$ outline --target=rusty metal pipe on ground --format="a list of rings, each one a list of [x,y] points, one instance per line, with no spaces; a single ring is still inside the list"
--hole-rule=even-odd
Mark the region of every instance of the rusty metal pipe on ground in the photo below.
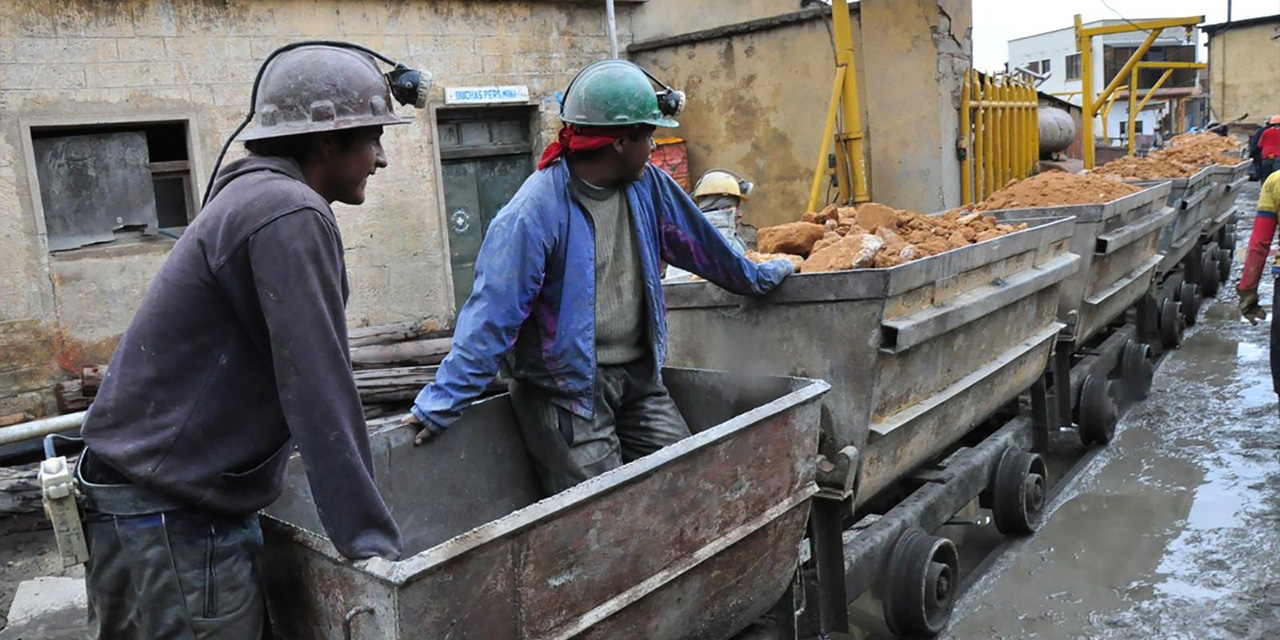
[[[78,428],[82,425],[87,412],[83,411],[75,413],[67,414],[36,420],[6,427],[0,428],[0,445],[13,444],[38,439],[51,434]]]

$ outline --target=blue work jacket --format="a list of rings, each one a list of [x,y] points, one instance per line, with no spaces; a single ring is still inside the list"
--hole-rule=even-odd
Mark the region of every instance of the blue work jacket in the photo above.
[[[570,192],[570,174],[564,159],[531,175],[491,223],[477,258],[473,291],[458,315],[451,352],[440,365],[434,381],[419,393],[411,410],[421,421],[445,429],[468,407],[495,377],[503,360],[514,351],[511,375],[544,391],[553,403],[581,417],[593,419],[596,375],[595,324],[596,281],[594,227],[590,216]],[[640,179],[625,187],[643,272],[647,336],[658,368],[664,360],[666,331],[664,299],[660,281],[661,260],[692,273],[737,294],[767,293],[794,270],[787,260],[757,265],[735,252],[677,183],[661,170],[649,164]]]

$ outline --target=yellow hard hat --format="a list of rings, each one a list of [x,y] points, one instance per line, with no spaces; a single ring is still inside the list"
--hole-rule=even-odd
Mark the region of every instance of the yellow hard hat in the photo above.
[[[698,181],[694,188],[692,196],[697,197],[712,195],[726,195],[733,196],[746,200],[754,188],[754,184],[727,170],[721,169],[714,169],[705,173]]]

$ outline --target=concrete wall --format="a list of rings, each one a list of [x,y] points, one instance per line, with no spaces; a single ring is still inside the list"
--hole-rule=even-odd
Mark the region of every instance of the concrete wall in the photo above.
[[[687,91],[690,99],[678,134],[687,141],[692,176],[717,166],[734,170],[757,183],[757,190],[743,212],[746,223],[757,228],[796,220],[806,205],[835,69],[828,25],[810,13],[810,18],[773,25],[758,23],[749,31],[708,38],[691,38],[651,50],[638,41],[631,57]],[[868,180],[872,199],[899,207],[929,212],[959,205],[959,164],[955,154],[961,79],[971,60],[971,7],[965,0],[862,0],[853,13],[853,38],[866,140]],[[635,25],[638,34],[645,26],[638,12]]]
[[[0,273],[0,416],[21,411],[38,417],[52,408],[50,386],[67,371],[106,361],[170,245],[164,239],[99,245],[68,252],[48,252],[41,213],[35,210],[26,158],[30,145],[23,125],[93,123],[122,119],[190,119],[195,178],[202,189],[220,145],[245,113],[252,80],[262,59],[279,44],[302,39],[343,39],[363,44],[435,74],[434,104],[441,104],[445,85],[526,84],[539,111],[540,149],[559,124],[554,96],[581,66],[608,53],[604,8],[598,4],[533,1],[429,0],[386,2],[379,0],[27,0],[0,4]],[[335,206],[344,238],[352,293],[347,317],[352,326],[416,319],[443,326],[452,320],[452,296],[433,127],[428,111],[399,111],[416,119],[412,125],[389,129],[384,139],[391,166],[370,181],[368,202],[361,207]],[[619,4],[619,41],[629,43],[632,4]]]
[[[757,228],[794,221],[804,213],[834,74],[831,40],[821,15],[800,22],[741,34],[631,54],[631,58],[688,95],[688,105],[680,118],[681,128],[673,132],[686,140],[691,175],[695,179],[711,168],[727,168],[758,184],[744,211],[744,223]],[[854,16],[855,43],[862,41]]]
[[[633,28],[635,40],[642,41],[666,37],[795,12],[800,9],[800,0],[649,0],[635,8]]]
[[[972,60],[972,8],[969,0],[862,0],[861,7],[863,63],[866,73],[861,76],[867,97],[866,102],[871,198],[893,206],[921,212],[934,212],[960,205],[960,166],[956,154],[962,79]]]
[[[1271,114],[1280,113],[1280,68],[1274,61],[1280,60],[1280,42],[1273,38],[1280,33],[1280,24],[1272,23],[1233,28],[1213,35],[1209,40],[1209,92],[1213,117],[1220,121],[1229,121],[1248,113],[1250,122],[1261,121]]]

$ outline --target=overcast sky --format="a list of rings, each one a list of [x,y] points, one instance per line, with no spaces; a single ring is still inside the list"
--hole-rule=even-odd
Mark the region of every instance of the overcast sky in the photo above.
[[[974,67],[984,71],[1002,70],[1007,58],[1007,42],[1012,39],[1073,26],[1073,16],[1079,12],[1085,22],[1118,18],[1117,13],[1129,19],[1204,15],[1207,24],[1225,22],[1227,17],[1227,0],[1106,0],[1106,4],[1101,0],[973,0],[973,45]],[[1280,0],[1232,0],[1232,20],[1238,20],[1262,16],[1280,14]],[[1200,60],[1204,61],[1205,49],[1199,50]]]

